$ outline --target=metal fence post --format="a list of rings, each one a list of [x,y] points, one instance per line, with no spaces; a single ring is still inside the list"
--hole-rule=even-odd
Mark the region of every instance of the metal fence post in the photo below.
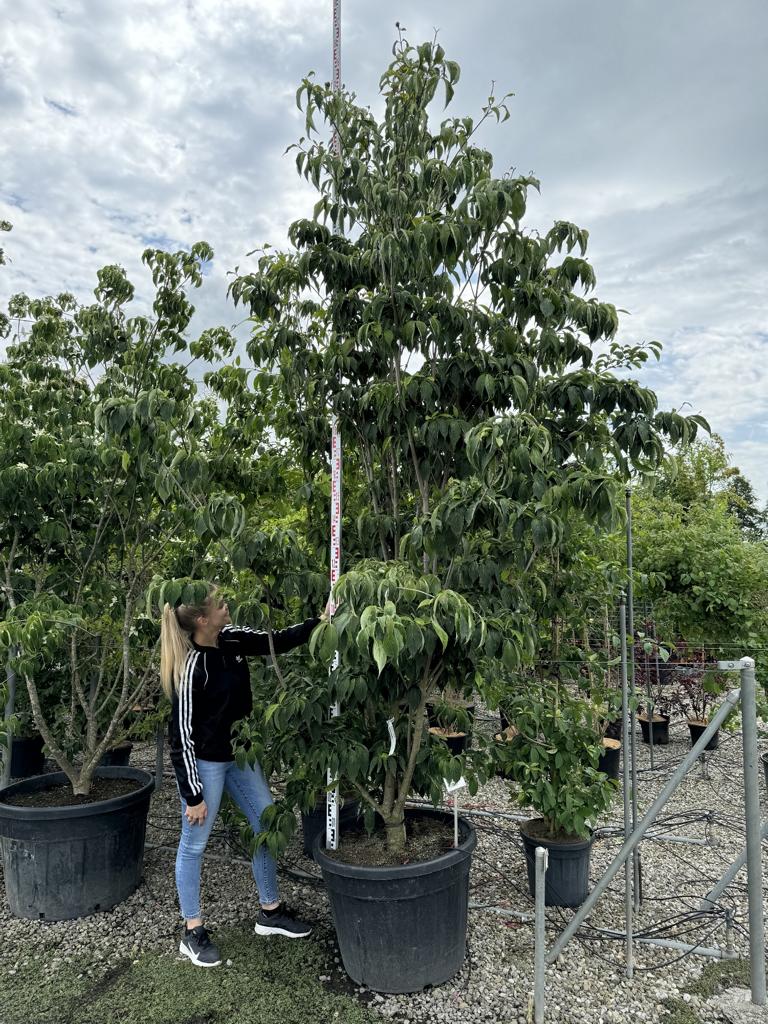
[[[535,851],[535,936],[534,965],[535,969],[534,992],[534,1024],[543,1024],[545,1011],[545,958],[546,954],[545,911],[545,897],[546,875],[548,860],[548,851],[542,847],[537,847]]]
[[[630,762],[626,741],[630,731],[630,716],[627,665],[626,605],[623,594],[620,601],[619,617],[621,662],[622,710],[622,723],[624,739],[623,750],[623,800],[624,822],[624,843],[628,841],[632,831],[633,824],[630,803]],[[632,941],[633,919],[633,884],[635,880],[634,869],[635,861],[633,857],[625,862],[625,922],[626,944],[626,976],[631,979],[633,974],[633,952]]]
[[[755,693],[755,661],[751,658],[745,657],[740,660],[741,676],[743,758],[745,797],[745,820],[747,835],[747,865],[749,920],[750,970],[752,1002],[762,1007],[766,1002],[765,946],[762,888],[761,833],[759,798],[757,731]]]

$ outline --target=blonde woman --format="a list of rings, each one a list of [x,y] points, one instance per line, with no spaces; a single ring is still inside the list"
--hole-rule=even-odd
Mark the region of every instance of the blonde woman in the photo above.
[[[233,757],[231,731],[234,723],[248,716],[253,708],[247,657],[269,655],[268,634],[232,626],[227,603],[210,586],[208,599],[201,605],[164,606],[161,625],[161,678],[166,693],[172,701],[170,749],[182,806],[182,830],[176,861],[176,882],[185,925],[179,951],[199,967],[216,967],[222,960],[204,925],[200,905],[200,875],[203,855],[224,791],[234,800],[256,833],[261,830],[260,817],[273,798],[260,766],[238,768]],[[256,934],[301,938],[310,934],[312,926],[299,920],[280,902],[276,863],[263,844],[253,857],[252,868],[260,903],[255,926]],[[306,642],[320,619],[314,618],[272,634],[275,653],[284,653]]]

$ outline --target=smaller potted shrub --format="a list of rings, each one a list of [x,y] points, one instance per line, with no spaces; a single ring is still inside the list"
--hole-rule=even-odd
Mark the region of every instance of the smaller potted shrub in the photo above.
[[[453,687],[446,686],[442,693],[427,705],[430,736],[445,741],[452,755],[458,755],[468,749],[471,744],[475,707],[473,699],[466,699]]]
[[[707,727],[712,711],[726,689],[727,677],[720,673],[708,670],[702,673],[679,678],[673,696],[674,704],[686,718],[690,733],[691,744],[694,745]],[[719,744],[719,728],[706,745],[705,750],[716,750]]]
[[[596,706],[558,682],[546,681],[541,684],[533,683],[510,702],[518,734],[498,751],[507,763],[507,773],[516,785],[516,798],[519,805],[532,808],[540,815],[521,825],[531,895],[535,894],[535,848],[543,845],[549,852],[545,899],[549,906],[579,906],[589,893],[589,870],[592,841],[592,821],[607,808],[616,789],[616,783],[598,770],[598,761],[602,748],[594,726]]]

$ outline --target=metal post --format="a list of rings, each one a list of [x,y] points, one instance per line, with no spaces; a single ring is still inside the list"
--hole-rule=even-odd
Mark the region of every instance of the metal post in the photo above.
[[[554,963],[568,942],[590,913],[595,904],[651,826],[681,781],[698,758],[701,752],[739,700],[740,690],[734,690],[727,694],[725,700],[706,728],[697,742],[684,758],[638,825],[604,873],[593,890],[557,940],[547,957],[547,963]]]
[[[6,722],[14,713],[15,707],[16,685],[16,675],[9,664],[6,668],[8,693],[5,709],[5,714]],[[13,739],[10,730],[7,739],[7,746],[5,754],[2,758],[2,771],[0,774],[0,789],[4,788],[10,784],[11,772],[12,749]]]
[[[631,702],[630,713],[630,735],[629,739],[632,783],[632,827],[634,831],[637,826],[638,814],[638,790],[635,707],[635,640],[634,617],[633,554],[631,487],[626,488],[627,540],[627,567],[628,577],[627,596],[628,630],[631,654],[629,662],[629,689]],[[639,847],[633,854],[634,902],[635,911],[639,910],[642,900],[641,883],[641,869]]]
[[[546,966],[545,899],[546,874],[548,862],[548,851],[542,847],[537,847],[535,851],[535,945],[534,1020],[535,1024],[543,1024],[545,1008],[545,970]]]
[[[625,741],[629,733],[630,726],[628,690],[627,659],[626,607],[624,594],[620,601],[619,617],[621,660],[622,711],[622,725]],[[627,860],[625,867],[625,906],[626,966],[627,977],[631,979],[633,972],[632,932],[633,928],[633,877],[634,863]],[[630,801],[630,764],[625,743],[623,754],[623,799],[624,821],[624,843],[628,842],[632,829]]]
[[[337,418],[333,414],[331,424],[331,526],[330,581],[332,590],[339,578],[341,554],[341,440]],[[338,787],[329,766],[327,773],[328,789],[326,801],[326,848],[335,850],[338,846],[339,830],[339,798]],[[333,0],[332,77],[333,91],[338,94],[341,89],[341,0]],[[332,149],[336,155],[340,155],[340,141],[338,130],[333,130]],[[330,708],[330,718],[337,717],[340,713],[339,703],[335,702]],[[337,650],[332,663],[331,672],[335,671],[339,664],[339,655]],[[329,611],[331,619],[336,609],[332,600]]]
[[[743,762],[745,793],[745,810],[749,920],[750,976],[752,999],[753,1004],[763,1006],[766,1002],[765,945],[762,891],[761,840],[759,798],[757,731],[755,693],[755,663],[752,658],[744,657],[740,661],[741,671]]]
[[[747,862],[747,846],[745,846],[737,857],[727,869],[721,878],[700,903],[698,909],[702,911],[710,911],[716,909],[716,902],[728,887]],[[762,825],[760,831],[761,841],[768,838],[768,819]]]

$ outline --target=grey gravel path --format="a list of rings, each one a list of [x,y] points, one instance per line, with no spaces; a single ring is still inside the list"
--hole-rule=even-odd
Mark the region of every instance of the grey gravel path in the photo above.
[[[521,1024],[527,1020],[533,981],[533,924],[497,913],[499,907],[530,916],[534,908],[527,892],[524,859],[515,821],[474,818],[479,840],[471,878],[471,900],[488,908],[470,910],[469,956],[461,973],[449,984],[412,996],[385,996],[360,992],[383,1017],[404,1024],[464,1024],[468,1021]],[[658,925],[667,937],[687,928],[686,941],[725,945],[724,924],[698,918],[672,927],[668,920],[691,911],[744,844],[740,737],[726,735],[704,768],[696,765],[663,814],[669,834],[706,840],[706,845],[685,845],[649,840],[642,847],[645,901],[635,924],[640,931]],[[151,805],[144,883],[132,897],[112,911],[74,922],[46,923],[13,919],[6,908],[0,870],[0,927],[3,937],[3,971],[38,962],[44,975],[52,975],[68,960],[85,956],[110,965],[145,950],[174,957],[178,942],[178,915],[174,882],[174,859],[180,816],[175,788],[169,776]],[[721,1019],[711,1007],[702,1008],[686,991],[706,960],[648,946],[636,946],[636,976],[631,983],[625,979],[622,941],[574,939],[556,964],[547,971],[547,1021],[571,1024],[614,1024],[665,1019],[664,1001],[675,997],[689,1002],[707,1022]],[[207,921],[214,928],[250,923],[256,908],[255,892],[248,864],[236,860],[224,830],[217,828],[203,871],[203,900]],[[648,749],[638,740],[641,811],[649,805],[689,746],[686,723],[672,723],[670,746],[656,749],[656,771],[648,770]],[[318,924],[315,941],[328,943],[330,970],[341,974],[326,897],[321,887],[283,875],[283,896]],[[623,928],[623,873],[619,874],[590,919],[594,927]],[[743,872],[723,900],[735,913],[734,946],[741,955],[747,953],[745,876]],[[473,808],[517,813],[504,780],[494,779],[468,802]],[[593,848],[592,877],[595,881],[621,845],[619,832],[602,834]],[[294,840],[285,863],[310,874],[314,869]],[[571,912],[549,909],[547,936],[551,943]],[[599,825],[606,829],[622,827],[621,795]],[[152,769],[155,751],[148,746],[135,749],[131,764]],[[496,730],[491,716],[478,722],[478,729]],[[700,820],[671,819],[674,814],[692,816],[699,811]],[[768,815],[763,790],[762,815]]]

